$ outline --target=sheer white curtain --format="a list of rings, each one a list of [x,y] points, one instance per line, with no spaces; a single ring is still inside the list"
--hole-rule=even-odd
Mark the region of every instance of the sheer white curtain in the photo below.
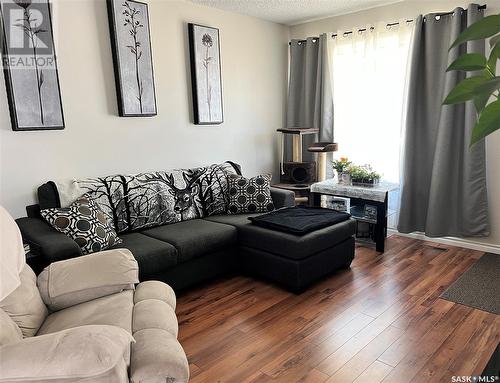
[[[386,23],[366,27],[366,31],[347,34],[339,31],[336,37],[330,40],[329,45],[334,101],[334,117],[335,141],[340,145],[336,157],[345,157],[359,165],[369,164],[378,172],[382,174],[382,179],[393,182],[400,182],[400,157],[402,121],[405,104],[405,86],[410,42],[413,28],[412,24],[403,20],[397,25],[388,27]]]

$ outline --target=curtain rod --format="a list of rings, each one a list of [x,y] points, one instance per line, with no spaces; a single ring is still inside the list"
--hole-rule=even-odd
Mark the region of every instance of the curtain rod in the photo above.
[[[455,12],[453,11],[449,12],[441,13],[436,13],[436,17],[439,17],[451,15]],[[393,23],[388,23],[386,27],[390,27],[401,24],[399,22],[395,22]],[[485,4],[478,7],[479,10],[483,10],[487,8],[487,4]],[[341,35],[345,36],[353,33],[353,31],[346,31]],[[367,30],[367,28],[362,28],[357,30],[359,32],[363,32]],[[298,43],[302,43],[307,42],[307,40],[298,40]],[[409,19],[405,21],[408,23],[415,21],[413,19]],[[334,38],[338,35],[336,33],[331,35],[332,38]],[[313,37],[313,42],[315,40],[314,39],[318,39],[318,37]],[[371,27],[368,29],[373,30],[374,28],[375,27]],[[291,42],[289,42],[289,45],[291,45]]]

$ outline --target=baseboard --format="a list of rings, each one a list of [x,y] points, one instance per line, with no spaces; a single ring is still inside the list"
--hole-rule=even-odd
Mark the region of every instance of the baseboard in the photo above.
[[[500,245],[488,244],[481,242],[468,239],[464,239],[452,237],[447,237],[433,238],[425,236],[425,234],[418,232],[407,234],[398,232],[397,230],[392,229],[388,229],[388,235],[396,234],[402,236],[443,244],[467,248],[475,250],[498,254],[500,254]]]

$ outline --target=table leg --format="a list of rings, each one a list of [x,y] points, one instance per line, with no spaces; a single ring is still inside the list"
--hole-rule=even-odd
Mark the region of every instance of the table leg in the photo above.
[[[322,194],[318,193],[311,192],[309,198],[309,205],[313,207],[321,207],[321,195]]]
[[[385,249],[385,240],[387,232],[387,211],[388,207],[387,196],[386,197],[384,203],[377,204],[377,223],[375,229],[375,233],[376,251],[384,253]]]

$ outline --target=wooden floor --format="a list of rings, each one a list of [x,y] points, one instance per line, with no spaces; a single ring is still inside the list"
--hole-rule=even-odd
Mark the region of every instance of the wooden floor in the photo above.
[[[440,299],[439,295],[483,254],[477,251],[442,245],[392,235],[387,241],[385,254],[378,256],[372,248],[358,246],[351,269],[337,273],[298,296],[288,293],[272,284],[243,277],[226,278],[179,296],[177,312],[180,326],[179,339],[187,354],[190,365],[192,383],[201,382],[388,382],[450,382],[453,375],[476,375],[481,373],[500,339],[500,316]]]

